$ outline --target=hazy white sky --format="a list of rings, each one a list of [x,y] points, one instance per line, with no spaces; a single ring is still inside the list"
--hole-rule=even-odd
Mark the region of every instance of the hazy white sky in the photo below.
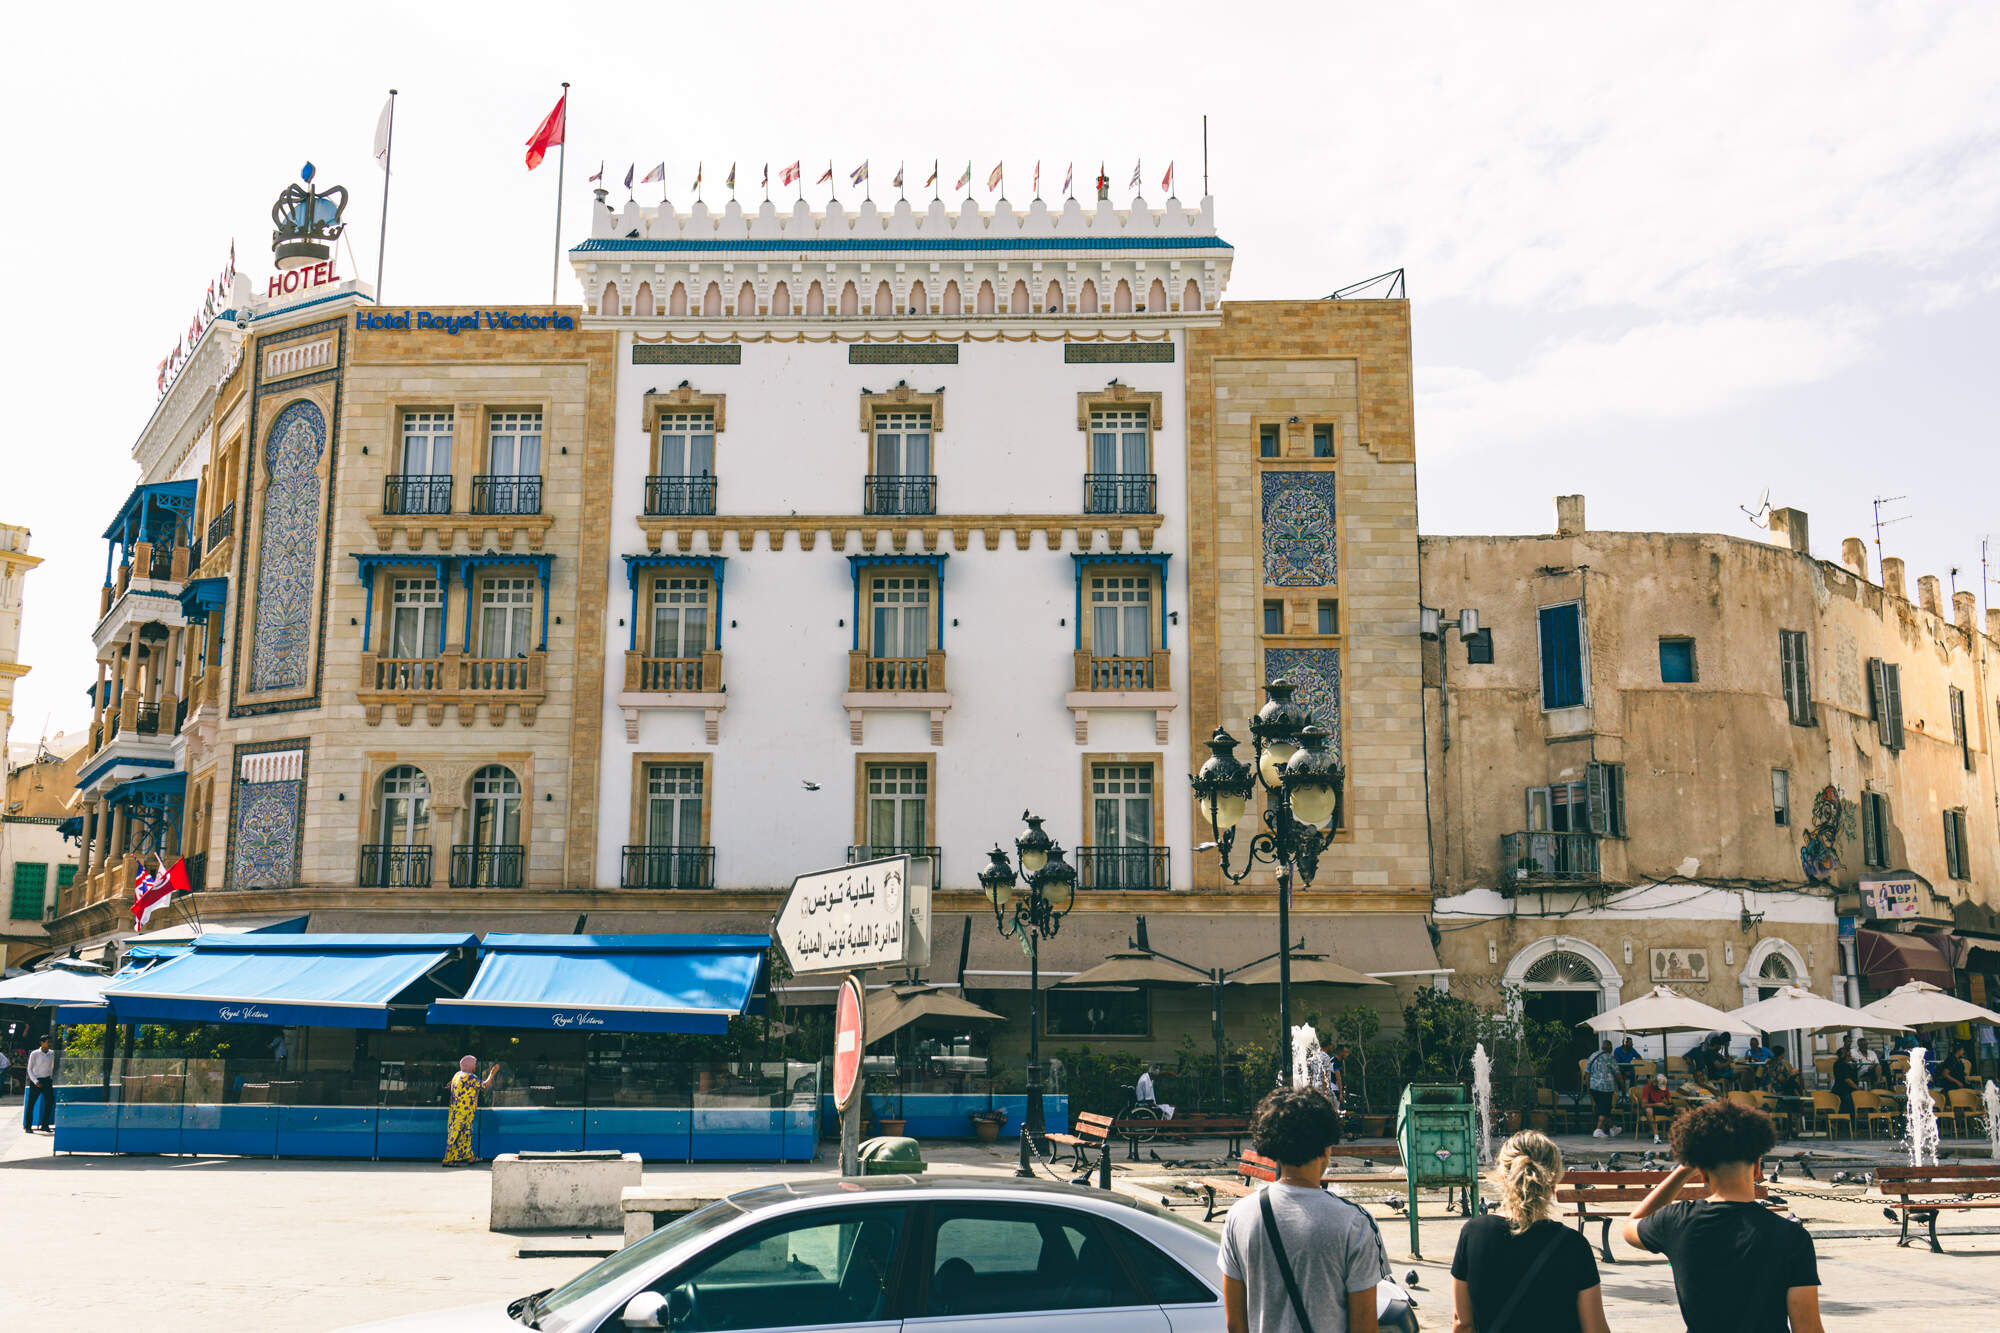
[[[1403,266],[1414,306],[1421,502],[1427,532],[1546,531],[1557,492],[1587,492],[1593,527],[1752,532],[1741,511],[1762,492],[1811,512],[1816,553],[1837,558],[1840,537],[1866,532],[1872,496],[1905,496],[1885,544],[1911,567],[1977,589],[1981,534],[2000,533],[1995,347],[2000,326],[2000,101],[1993,74],[2000,6],[1787,4],[1632,6],[1145,3],[621,5],[103,5],[33,5],[14,17],[4,69],[16,126],[0,232],[12,307],[0,330],[15,422],[0,440],[0,520],[29,523],[46,564],[30,578],[15,742],[83,722],[105,526],[136,477],[129,449],[154,405],[154,367],[185,327],[234,237],[244,271],[267,275],[270,201],[306,159],[353,192],[351,245],[362,276],[373,276],[380,183],[369,142],[387,87],[401,89],[384,297],[392,304],[547,300],[556,164],[526,172],[521,147],[567,78],[573,86],[565,239],[579,239],[590,171],[665,162],[680,205],[700,160],[711,205],[732,159],[745,182],[796,158],[845,172],[869,157],[879,200],[899,158],[919,181],[940,157],[948,184],[971,157],[978,182],[1002,158],[1017,199],[1037,158],[1050,194],[1073,159],[1080,193],[1101,158],[1122,201],[1135,157],[1144,159],[1151,198],[1170,159],[1184,200],[1199,194],[1203,112],[1220,227],[1237,251],[1230,298],[1310,297]]]

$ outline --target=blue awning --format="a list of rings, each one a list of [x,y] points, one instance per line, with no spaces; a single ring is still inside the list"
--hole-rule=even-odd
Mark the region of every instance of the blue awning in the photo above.
[[[184,615],[190,618],[205,618],[210,612],[222,609],[226,603],[228,581],[225,577],[192,578],[184,584],[179,596]]]
[[[391,1003],[419,1004],[434,998],[438,985],[425,979],[476,942],[472,935],[268,935],[244,934],[199,937],[188,954],[106,987],[105,996],[118,1022],[147,1021],[229,1022],[386,1029]]]
[[[482,945],[480,969],[463,999],[441,999],[430,1006],[431,1023],[500,1027],[609,1032],[723,1034],[731,1017],[747,1013],[760,989],[770,944],[768,935],[651,935],[589,936],[489,934]]]

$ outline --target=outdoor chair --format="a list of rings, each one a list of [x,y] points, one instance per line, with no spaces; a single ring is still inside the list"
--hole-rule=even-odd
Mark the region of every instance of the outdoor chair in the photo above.
[[[1952,1114],[1957,1123],[1957,1133],[1959,1137],[1967,1137],[1975,1133],[1977,1124],[1985,1118],[1985,1111],[1980,1094],[1969,1089],[1957,1089],[1947,1092],[1947,1101]],[[1945,1114],[1940,1111],[1940,1120]]]
[[[1812,1056],[1813,1066],[1821,1083],[1827,1083],[1831,1081],[1831,1075],[1836,1056],[1830,1053],[1819,1053]]]
[[[1881,1125],[1885,1137],[1893,1136],[1897,1110],[1894,1104],[1877,1091],[1857,1090],[1852,1095],[1855,1117],[1860,1120],[1866,1137],[1876,1138],[1876,1126]]]
[[[1725,1099],[1744,1108],[1754,1110],[1761,1109],[1754,1093],[1746,1090],[1732,1089],[1725,1093]]]
[[[1836,1122],[1845,1126],[1844,1137],[1851,1139],[1853,1135],[1852,1117],[1841,1110],[1840,1100],[1830,1092],[1815,1090],[1811,1093],[1813,1123],[1830,1138],[1833,1137],[1833,1127]]]

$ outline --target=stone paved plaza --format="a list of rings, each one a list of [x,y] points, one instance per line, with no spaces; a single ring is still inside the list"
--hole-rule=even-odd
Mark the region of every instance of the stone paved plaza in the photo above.
[[[109,1327],[139,1320],[150,1333],[260,1327],[320,1330],[402,1313],[516,1296],[563,1281],[593,1260],[583,1255],[524,1259],[516,1254],[526,1240],[589,1250],[590,1240],[493,1234],[485,1228],[489,1180],[485,1169],[449,1171],[427,1164],[172,1158],[54,1157],[43,1136],[23,1136],[11,1116],[0,1124],[0,1248],[8,1275],[0,1285],[0,1329]],[[2000,1234],[1951,1237],[1942,1256],[1881,1237],[1819,1239],[1822,1297],[1830,1328],[1857,1327],[1871,1314],[1931,1333],[1988,1333],[2000,1317]],[[1606,1303],[1612,1329],[1680,1333],[1668,1265],[1613,1242],[1619,1262],[1605,1270]],[[1407,1262],[1407,1221],[1375,1205],[1397,1273],[1418,1269],[1424,1329],[1450,1328],[1448,1264],[1458,1227],[1431,1195],[1421,1210],[1425,1263]],[[1790,1169],[1778,1189],[1816,1232],[1882,1227],[1879,1201],[1821,1199],[1845,1192],[1823,1181],[1792,1186]],[[663,1168],[646,1172],[648,1185],[683,1185],[695,1196],[831,1171],[829,1158],[811,1167]],[[932,1169],[1006,1174],[1013,1166],[1006,1147],[932,1146]],[[1156,1198],[1185,1176],[1148,1162],[1118,1176],[1118,1187]],[[1991,1214],[1948,1214],[1944,1229],[1974,1227]]]

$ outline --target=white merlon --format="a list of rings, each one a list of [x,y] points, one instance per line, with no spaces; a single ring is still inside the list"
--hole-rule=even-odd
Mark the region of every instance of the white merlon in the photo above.
[[[1205,197],[1192,213],[1174,196],[1157,210],[1137,196],[1125,210],[1099,199],[1091,210],[1072,197],[1053,210],[1039,197],[1020,213],[1003,197],[987,212],[968,196],[955,211],[936,198],[919,211],[907,200],[899,200],[885,213],[869,198],[851,212],[836,198],[818,213],[800,199],[788,210],[767,199],[748,212],[733,199],[716,212],[700,201],[683,214],[669,200],[650,209],[630,199],[620,210],[603,203],[593,209],[592,239],[727,241],[770,240],[777,246],[804,239],[820,241],[881,239],[891,244],[898,239],[1004,239],[1138,237],[1216,237],[1212,197]]]

